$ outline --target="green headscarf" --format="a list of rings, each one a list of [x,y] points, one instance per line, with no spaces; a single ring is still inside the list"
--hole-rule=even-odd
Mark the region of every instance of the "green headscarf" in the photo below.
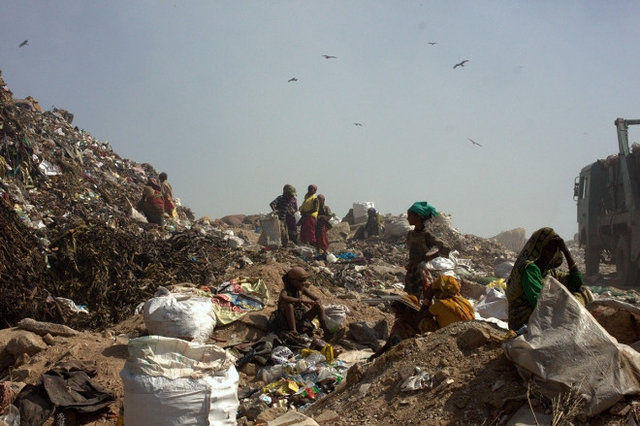
[[[408,210],[411,211],[422,217],[426,220],[439,215],[435,208],[429,204],[425,201],[420,201],[414,203]]]

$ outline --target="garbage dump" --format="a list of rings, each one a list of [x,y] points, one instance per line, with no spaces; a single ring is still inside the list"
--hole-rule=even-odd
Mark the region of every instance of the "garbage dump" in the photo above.
[[[355,202],[350,221],[334,222],[328,233],[329,249],[324,253],[309,245],[281,244],[273,216],[236,213],[217,220],[196,219],[188,206],[180,205],[162,226],[148,223],[135,208],[145,182],[157,174],[152,165],[122,158],[106,143],[73,125],[73,114],[64,110],[38,111],[35,99],[17,102],[0,76],[0,239],[0,313],[0,420],[8,424],[178,424],[200,423],[253,425],[262,424],[511,424],[533,414],[537,421],[553,416],[557,424],[634,424],[640,413],[634,386],[619,386],[614,393],[594,387],[582,391],[572,377],[555,394],[544,386],[549,379],[530,367],[527,375],[507,345],[531,341],[526,329],[520,337],[506,325],[508,306],[504,292],[523,234],[507,232],[509,248],[494,240],[466,234],[452,226],[452,218],[444,213],[428,223],[428,231],[448,245],[450,254],[431,259],[427,266],[434,278],[441,274],[454,276],[461,283],[461,294],[473,304],[475,320],[458,322],[403,340],[375,359],[370,357],[388,342],[394,323],[393,304],[403,292],[408,256],[405,238],[409,228],[406,215],[381,214],[381,232],[354,237],[374,202]],[[587,281],[597,299],[580,314],[593,316],[600,338],[633,360],[640,334],[636,328],[639,298],[636,290],[614,288],[607,264],[601,266],[602,274]],[[317,320],[309,334],[275,334],[269,328],[269,318],[276,309],[284,274],[293,267],[303,267],[329,319],[326,332]],[[52,384],[70,387],[71,378],[81,384],[88,401],[73,403],[56,397]],[[584,270],[581,247],[568,242],[580,269]],[[572,341],[574,334],[559,327],[557,341]],[[624,377],[627,385],[637,378],[633,373]],[[607,364],[612,376],[622,371]],[[587,368],[595,361],[584,354]]]

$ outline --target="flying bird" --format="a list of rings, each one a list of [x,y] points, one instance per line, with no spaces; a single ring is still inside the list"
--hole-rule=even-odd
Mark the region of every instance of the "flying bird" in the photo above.
[[[295,77],[293,77],[289,79],[288,82],[295,82],[299,80]]]
[[[354,122],[353,125],[356,126],[362,127],[362,123],[358,122]]]
[[[437,42],[428,42],[428,44],[433,46],[437,44]]]
[[[454,65],[453,68],[454,69],[458,67],[464,67],[465,63],[469,61],[468,60],[465,60],[461,61],[461,62]]]
[[[24,40],[23,42],[19,44],[19,48],[24,47],[22,46],[27,46],[28,44],[28,40]]]
[[[483,146],[472,139],[470,138],[467,139],[473,144],[477,146],[481,147]]]
[[[334,59],[337,57],[335,56],[329,55],[323,54],[325,55],[321,55],[326,59]]]

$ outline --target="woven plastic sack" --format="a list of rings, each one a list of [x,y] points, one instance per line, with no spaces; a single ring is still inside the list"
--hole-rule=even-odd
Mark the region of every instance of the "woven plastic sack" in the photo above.
[[[129,340],[129,356],[120,374],[124,387],[124,424],[142,426],[223,425],[235,425],[238,406],[237,390],[239,378],[234,363],[234,357],[218,346],[201,344],[158,336],[147,336]]]
[[[208,340],[216,325],[216,318],[210,298],[170,293],[166,295],[154,297],[145,303],[143,309],[144,321],[149,334],[191,340],[202,343]],[[155,294],[163,294],[158,292]]]

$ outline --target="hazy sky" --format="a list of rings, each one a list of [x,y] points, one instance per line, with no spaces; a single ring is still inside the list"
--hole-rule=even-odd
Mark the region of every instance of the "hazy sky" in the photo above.
[[[342,218],[355,201],[373,201],[380,212],[399,214],[420,199],[451,215],[455,228],[484,237],[522,226],[529,234],[540,226],[552,226],[567,239],[577,231],[573,183],[583,165],[617,152],[614,118],[640,118],[640,56],[636,47],[640,37],[640,3],[636,1],[374,1],[370,0],[316,1],[4,0],[0,3],[0,71],[15,97],[34,96],[46,110],[54,105],[76,114],[74,124],[109,143],[117,154],[167,172],[175,194],[199,216],[221,217],[228,214],[265,212],[286,182],[296,186],[300,202],[308,184],[317,184],[328,205]],[[640,129],[631,128],[630,141],[640,140]],[[466,58],[465,67],[452,67]],[[26,38],[29,46],[17,47]]]

